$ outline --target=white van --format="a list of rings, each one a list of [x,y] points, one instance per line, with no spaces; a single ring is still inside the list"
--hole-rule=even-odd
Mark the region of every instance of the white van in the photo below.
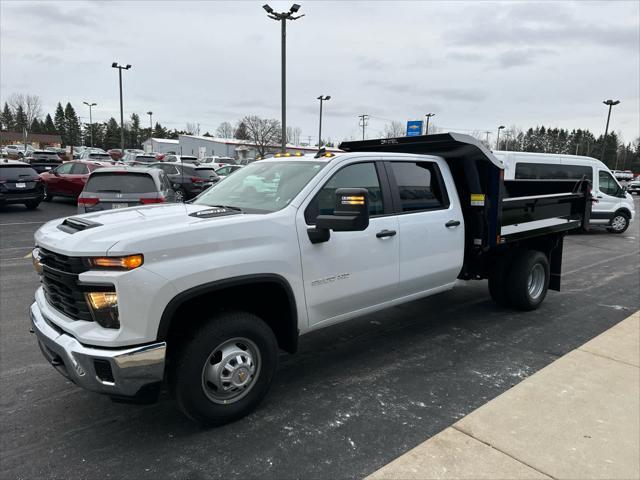
[[[599,160],[590,157],[560,154],[551,154],[505,151],[493,151],[494,155],[505,163],[505,180],[532,179],[572,179],[579,180],[585,175],[592,183],[592,192],[596,201],[593,205],[591,219],[591,225],[606,226],[611,233],[624,233],[635,216],[635,210],[633,198],[618,182],[604,163]]]

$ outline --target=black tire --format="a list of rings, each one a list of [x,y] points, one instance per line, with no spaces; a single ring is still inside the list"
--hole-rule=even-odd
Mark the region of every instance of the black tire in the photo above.
[[[25,202],[26,209],[33,210],[37,208],[41,202],[40,200],[35,200],[31,201]]]
[[[46,187],[44,189],[44,195],[43,200],[46,202],[51,202],[53,198],[53,195],[51,195]]]
[[[277,366],[278,348],[276,339],[272,331],[266,323],[256,316],[245,312],[223,312],[193,331],[189,337],[180,345],[171,359],[169,374],[169,384],[171,392],[180,410],[191,419],[205,426],[218,426],[242,418],[254,410],[266,395],[270,387]],[[243,396],[227,403],[217,403],[208,396],[217,394],[208,386],[211,382],[205,382],[205,368],[211,368],[217,347],[233,339],[250,340],[260,353],[256,363],[256,373],[248,377],[253,379]]]
[[[617,212],[612,219],[610,223],[611,227],[607,228],[607,231],[611,233],[620,234],[624,233],[628,229],[630,222],[629,218],[625,213]]]
[[[509,299],[507,293],[507,272],[508,258],[503,255],[492,268],[489,274],[488,285],[490,295],[494,302],[501,306],[505,307],[509,307]]]
[[[524,250],[512,258],[506,280],[506,289],[510,305],[514,308],[519,310],[526,311],[537,309],[543,301],[546,296],[550,277],[550,269],[548,259],[542,252],[530,250]],[[530,281],[532,276],[541,281],[533,283],[538,285],[538,288],[530,289]]]

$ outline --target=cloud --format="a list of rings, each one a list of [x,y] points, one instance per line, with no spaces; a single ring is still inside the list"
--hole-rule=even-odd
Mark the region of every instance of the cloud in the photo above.
[[[522,48],[518,49],[511,49],[498,54],[497,57],[497,65],[502,68],[508,68],[529,65],[535,63],[536,60],[543,57],[557,54],[554,50],[546,48]]]
[[[85,8],[77,8],[69,10],[64,10],[53,2],[45,3],[21,3],[10,7],[10,14],[22,17],[30,22],[37,22],[41,23],[62,25],[77,28],[93,28],[99,25],[98,18],[91,9]]]

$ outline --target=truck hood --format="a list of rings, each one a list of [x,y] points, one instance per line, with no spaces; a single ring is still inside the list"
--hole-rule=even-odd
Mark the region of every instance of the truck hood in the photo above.
[[[183,231],[193,225],[211,221],[226,222],[235,217],[245,217],[238,212],[198,205],[184,204],[164,204],[104,211],[57,219],[47,223],[38,230],[35,235],[36,245],[70,256],[85,255],[105,255],[119,243],[126,249],[127,240],[133,238],[138,242],[147,238],[151,243],[156,238],[179,231]]]

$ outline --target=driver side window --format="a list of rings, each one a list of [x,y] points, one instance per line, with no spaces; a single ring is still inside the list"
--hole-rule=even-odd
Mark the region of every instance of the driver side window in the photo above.
[[[56,172],[59,174],[69,174],[74,164],[72,163],[65,163],[56,169]]]
[[[619,192],[619,187],[617,183],[613,177],[608,172],[604,171],[599,171],[599,188],[601,192],[607,195],[616,196]]]
[[[305,211],[305,220],[307,224],[313,225],[318,215],[330,215],[334,213],[335,199],[335,191],[339,188],[367,188],[369,195],[369,216],[382,215],[384,212],[382,192],[375,165],[373,162],[366,162],[349,165],[338,171],[324,186],[316,195],[310,203]]]

